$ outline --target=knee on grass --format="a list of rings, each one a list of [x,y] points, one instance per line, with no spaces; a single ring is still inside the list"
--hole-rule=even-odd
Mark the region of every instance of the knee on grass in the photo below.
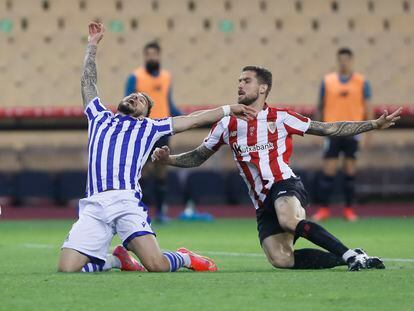
[[[69,273],[80,272],[82,269],[82,267],[79,267],[79,265],[68,263],[64,263],[60,262],[58,265],[57,271],[60,272]]]
[[[141,261],[144,266],[147,270],[149,272],[168,272],[170,269],[169,262],[163,257],[165,256],[151,256],[153,257],[146,258]]]
[[[291,254],[281,254],[269,256],[269,258],[268,259],[272,266],[276,268],[282,268],[280,269],[286,268],[284,269],[291,268],[292,268],[294,264],[294,258],[293,253],[289,253]]]

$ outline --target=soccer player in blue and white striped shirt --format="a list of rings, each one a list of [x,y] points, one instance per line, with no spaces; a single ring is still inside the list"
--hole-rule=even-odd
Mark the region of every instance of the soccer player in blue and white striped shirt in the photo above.
[[[142,169],[156,141],[165,135],[172,135],[199,126],[216,122],[226,115],[232,115],[248,121],[254,117],[256,111],[244,105],[233,105],[197,112],[190,115],[157,120],[147,119],[153,103],[148,95],[141,93],[134,93],[124,98],[119,104],[117,114],[113,113],[102,104],[97,91],[97,73],[95,60],[98,42],[103,38],[105,28],[102,24],[90,23],[88,42],[81,83],[82,96],[88,121],[88,177],[86,198],[79,200],[79,219],[73,226],[62,247],[58,270],[63,272],[92,271],[103,271],[112,268],[120,268],[124,270],[143,270],[142,266],[128,254],[127,249],[136,254],[147,271],[175,271],[182,267],[200,271],[215,271],[216,267],[213,261],[182,248],[175,252],[161,252],[151,226],[146,207],[142,202],[142,193],[139,183]],[[112,238],[117,233],[123,242],[123,246],[118,246],[112,255],[107,255]]]

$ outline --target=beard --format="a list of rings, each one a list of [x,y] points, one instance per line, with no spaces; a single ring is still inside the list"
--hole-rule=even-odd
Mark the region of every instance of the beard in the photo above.
[[[242,99],[238,100],[238,104],[242,104],[248,106],[255,102],[258,98],[259,96],[258,92],[257,94],[253,94],[249,96],[247,96],[245,95]]]
[[[159,71],[160,67],[160,63],[156,61],[147,61],[145,65],[147,72],[151,73],[155,73]]]
[[[135,112],[133,108],[129,105],[124,103],[125,102],[120,102],[118,106],[118,111],[126,115],[128,115],[133,116],[134,112]]]

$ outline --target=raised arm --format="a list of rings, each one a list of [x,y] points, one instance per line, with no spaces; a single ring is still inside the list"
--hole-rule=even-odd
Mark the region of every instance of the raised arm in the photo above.
[[[240,104],[236,104],[221,107],[213,109],[196,111],[189,115],[183,116],[173,117],[173,125],[174,133],[178,133],[192,128],[196,128],[204,125],[208,125],[218,121],[222,118],[229,115],[234,116],[246,121],[253,119],[258,113],[251,107]]]
[[[386,110],[381,117],[375,120],[362,121],[354,122],[347,121],[341,122],[325,122],[311,121],[310,126],[306,133],[307,134],[322,136],[351,136],[376,129],[385,129],[394,125],[396,121],[400,119],[402,108],[399,108],[390,115],[389,116]]]
[[[170,155],[170,150],[166,145],[161,148],[156,148],[153,153],[151,158],[153,162],[157,161],[167,165],[185,168],[198,167],[214,154],[216,152],[207,148],[203,145],[201,145],[195,149],[181,154],[175,155]]]
[[[99,23],[91,22],[89,26],[88,46],[87,47],[83,66],[83,70],[81,80],[81,90],[83,102],[85,108],[89,102],[94,98],[98,96],[97,87],[97,79],[96,58],[97,46],[99,42],[103,37],[105,31],[105,27]]]

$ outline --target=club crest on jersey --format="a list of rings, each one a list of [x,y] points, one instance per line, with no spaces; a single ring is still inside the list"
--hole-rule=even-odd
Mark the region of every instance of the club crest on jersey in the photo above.
[[[249,135],[252,136],[254,135],[255,127],[253,126],[252,125],[249,129]]]
[[[275,132],[277,128],[276,122],[267,122],[267,125],[268,129],[272,134],[275,133]]]

